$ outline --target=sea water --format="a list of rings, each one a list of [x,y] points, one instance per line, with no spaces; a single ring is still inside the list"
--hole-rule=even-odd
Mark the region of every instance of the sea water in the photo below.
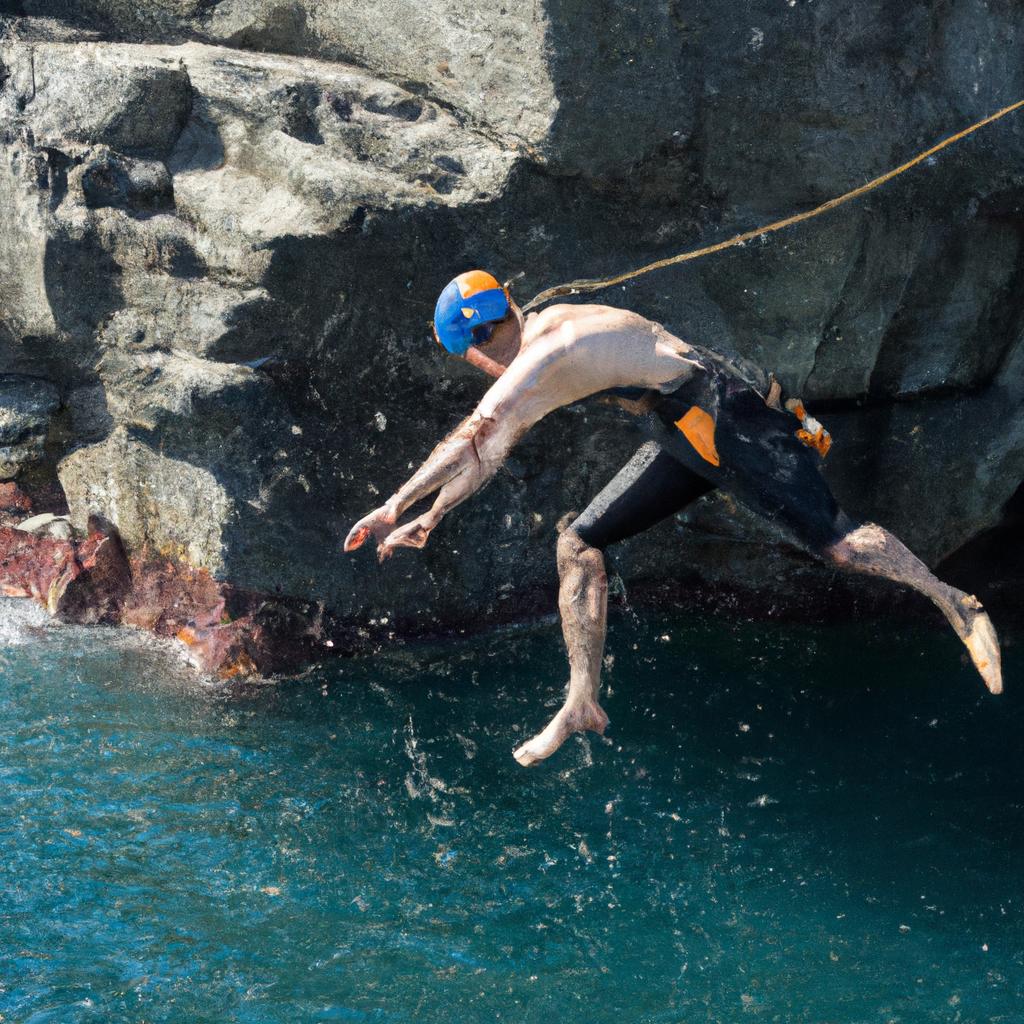
[[[510,1021],[667,1022],[1019,1022],[1024,1020],[1024,739],[1024,676],[1008,646],[1005,696],[988,696],[951,635],[930,627],[872,623],[824,627],[748,624],[678,613],[612,619],[606,738],[572,739],[554,759],[530,771],[517,766],[510,751],[556,710],[566,672],[556,626],[427,646],[404,646],[260,685],[204,685],[151,637],[124,631],[49,627],[26,601],[0,607],[0,793],[0,1017],[5,1023],[128,1022]]]

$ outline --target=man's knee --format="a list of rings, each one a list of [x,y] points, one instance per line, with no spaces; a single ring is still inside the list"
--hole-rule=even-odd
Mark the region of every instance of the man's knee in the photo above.
[[[587,548],[603,551],[604,547],[599,530],[593,529],[594,525],[588,518],[589,509],[582,514],[572,511],[565,514],[556,522],[556,529],[559,539],[559,550],[574,551],[577,545]]]
[[[843,538],[823,548],[820,553],[823,559],[841,568],[850,565],[853,560],[853,550],[844,538]]]
[[[574,529],[570,527],[564,529],[559,535],[556,548],[559,567],[564,563],[577,562],[587,557],[587,552],[595,552],[600,558],[600,552],[586,543]]]
[[[557,560],[559,575],[563,577],[574,568],[579,568],[602,586],[606,585],[606,577],[603,553],[597,548],[587,544],[573,528],[565,528],[559,536],[557,544]]]
[[[857,566],[867,557],[884,549],[886,540],[885,530],[873,523],[859,523],[848,521],[848,528],[832,543],[825,547],[822,553],[827,560],[840,567]]]

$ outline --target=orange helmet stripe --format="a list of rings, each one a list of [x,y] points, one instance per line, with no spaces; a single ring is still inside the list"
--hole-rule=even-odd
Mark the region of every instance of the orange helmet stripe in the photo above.
[[[461,297],[466,299],[482,291],[501,288],[500,283],[490,274],[481,270],[473,270],[459,275],[456,279]]]

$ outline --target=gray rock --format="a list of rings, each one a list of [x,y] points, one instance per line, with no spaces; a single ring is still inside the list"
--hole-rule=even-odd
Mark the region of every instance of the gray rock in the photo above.
[[[12,480],[24,469],[42,458],[52,415],[60,404],[59,391],[47,381],[9,374],[0,376],[0,480]]]
[[[82,192],[87,208],[118,206],[137,211],[154,211],[173,207],[173,193],[170,176],[165,165],[158,161],[138,161],[110,151],[98,146],[83,167],[81,183]]]
[[[86,43],[52,43],[45,46],[8,48],[1,59],[9,71],[0,98],[0,114],[11,120],[28,111],[35,143],[43,147],[65,147],[70,143],[101,143],[130,156],[162,159],[174,145],[189,115],[192,93],[187,73],[170,57],[163,61],[124,60],[125,51]]]
[[[0,207],[0,264],[5,270],[0,276],[0,307],[5,330],[3,341],[4,369],[14,370],[33,365],[26,338],[53,336],[56,326],[47,290],[46,258],[50,231],[47,208],[53,162],[46,153],[15,139],[9,139],[0,156],[0,194],[5,198]]]
[[[72,522],[77,529],[84,532],[90,514],[98,510],[114,513],[122,525],[121,536],[130,549],[155,551],[219,573],[224,567],[222,528],[230,513],[230,501],[212,472],[180,460],[164,456],[148,445],[133,440],[122,427],[117,429],[104,442],[79,449],[62,460],[59,477],[72,511]]]
[[[0,376],[0,444],[15,444],[45,434],[50,418],[60,403],[59,393],[55,386],[46,381],[14,375]]]

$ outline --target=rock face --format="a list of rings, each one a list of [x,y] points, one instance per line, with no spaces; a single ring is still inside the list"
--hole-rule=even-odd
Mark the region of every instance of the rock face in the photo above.
[[[48,382],[18,375],[2,375],[0,379],[0,480],[12,480],[23,470],[42,458],[52,415],[60,404],[59,390]]]
[[[599,407],[565,409],[537,427],[485,493],[452,515],[423,553],[403,553],[382,569],[339,548],[349,523],[384,498],[473,405],[486,386],[465,367],[447,365],[428,338],[433,299],[450,276],[473,265],[524,278],[515,285],[521,300],[559,280],[612,273],[804,209],[873,176],[1024,93],[1024,11],[1014,2],[917,5],[818,3],[574,4],[554,0],[484,9],[456,0],[391,0],[371,5],[333,0],[25,0],[0,27],[0,374],[0,466],[8,478],[30,463],[57,476],[76,526],[96,513],[116,524],[130,553],[154,552],[242,589],[316,605],[355,625],[380,617],[422,628],[517,615],[554,585],[554,528],[561,513],[583,506],[639,442],[620,413]],[[759,361],[805,398],[837,439],[826,472],[850,512],[888,524],[933,565],[996,525],[1024,476],[1024,114],[1000,122],[870,197],[801,227],[687,267],[660,272],[600,296],[660,320],[685,337]],[[750,587],[773,585],[781,566],[765,531],[711,496],[669,531],[627,544],[617,561],[626,580],[724,579],[739,570]]]

